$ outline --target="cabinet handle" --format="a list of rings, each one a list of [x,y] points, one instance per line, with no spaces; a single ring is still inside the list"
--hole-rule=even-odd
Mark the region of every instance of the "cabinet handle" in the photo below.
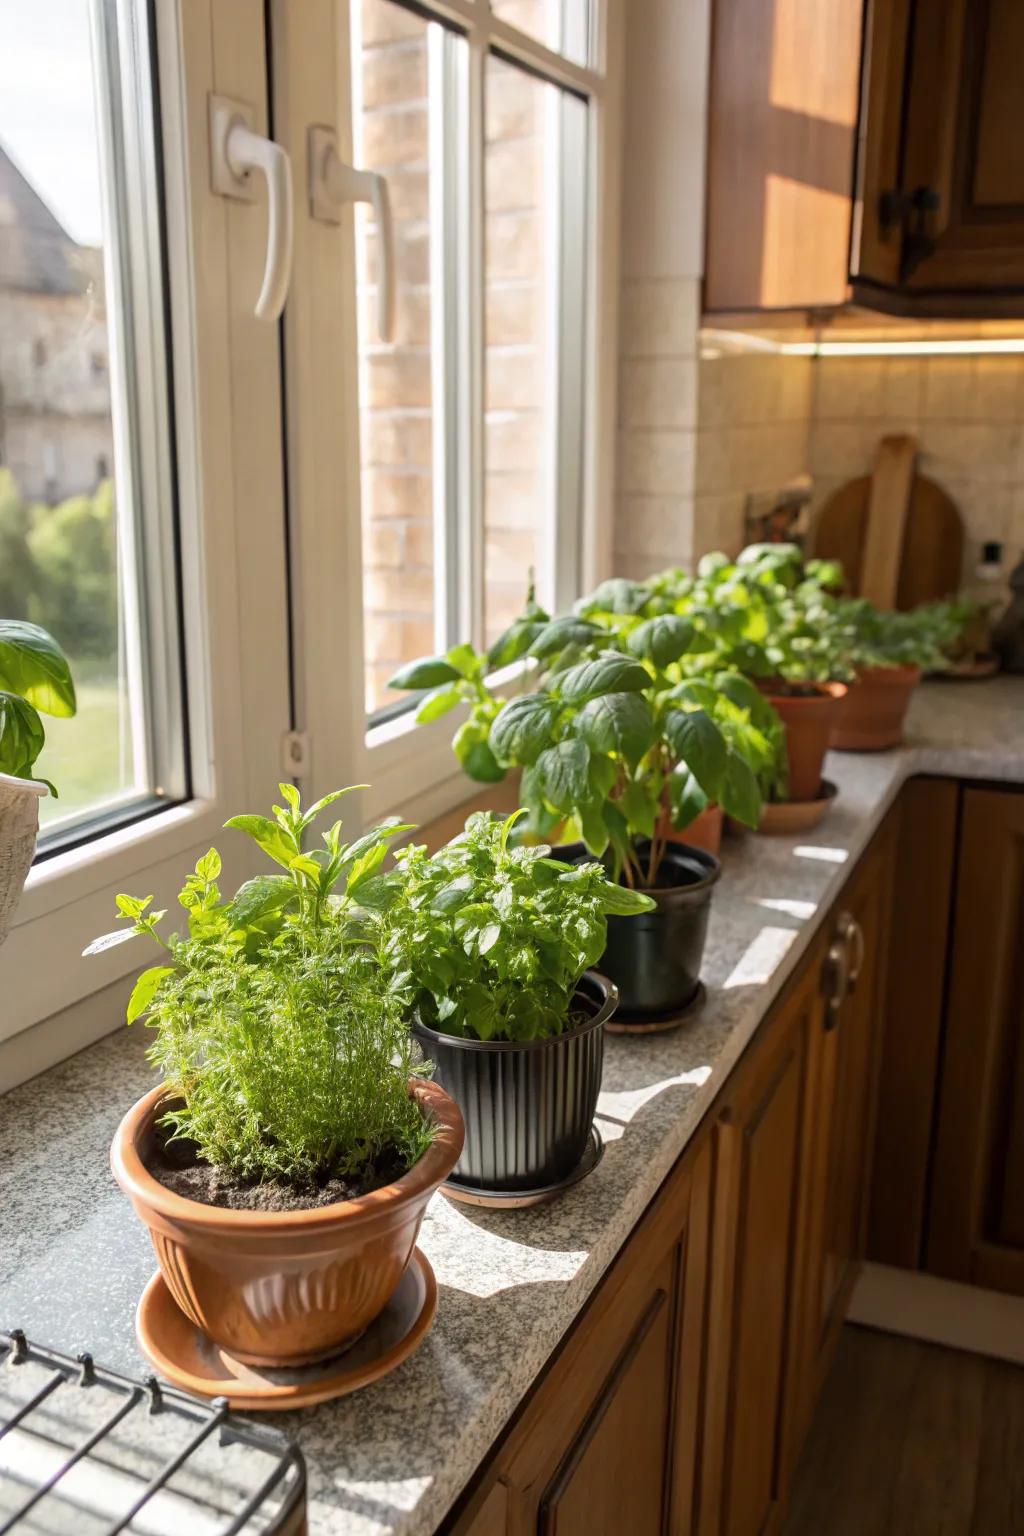
[[[848,995],[853,995],[862,972],[865,958],[865,941],[862,927],[856,919],[850,915],[845,934],[848,957],[848,982],[847,987]]]
[[[268,202],[267,247],[262,287],[253,309],[257,318],[273,322],[279,319],[284,307],[290,281],[293,246],[293,203],[290,159],[286,151],[272,140],[252,130],[254,111],[248,104],[212,95],[209,100],[212,189],[222,195],[250,201],[256,196],[251,173],[256,170],[266,179]]]
[[[840,1021],[842,1005],[851,991],[851,953],[850,942],[852,929],[857,927],[855,920],[849,912],[842,912],[838,917],[835,933],[828,950],[824,969],[826,1000],[824,1026],[827,1031],[836,1027]]]

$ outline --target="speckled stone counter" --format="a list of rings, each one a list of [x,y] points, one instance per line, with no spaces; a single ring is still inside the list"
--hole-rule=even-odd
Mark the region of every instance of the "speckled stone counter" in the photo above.
[[[926,685],[913,705],[907,748],[878,755],[831,755],[826,770],[841,794],[820,828],[800,838],[732,840],[724,848],[725,872],[715,894],[704,972],[709,1002],[695,1022],[673,1035],[609,1039],[599,1115],[607,1151],[595,1174],[553,1206],[502,1214],[459,1207],[435,1197],[420,1239],[440,1282],[438,1319],[420,1352],[388,1378],[347,1399],[277,1420],[300,1438],[310,1472],[310,1526],[313,1536],[432,1532],[472,1476],[697,1128],[732,1067],[795,965],[902,783],[915,772],[1005,781],[1024,781],[1024,680],[997,679],[987,683]],[[149,1240],[109,1175],[106,1152],[122,1111],[151,1083],[143,1030],[122,1030],[0,1100],[0,1321],[71,1353],[87,1346],[103,1362],[138,1372],[144,1367],[134,1340],[134,1306],[155,1265]]]

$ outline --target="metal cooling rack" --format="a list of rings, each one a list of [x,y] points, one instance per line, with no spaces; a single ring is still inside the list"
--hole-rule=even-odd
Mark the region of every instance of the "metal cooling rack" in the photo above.
[[[225,1399],[203,1400],[148,1376],[141,1381],[98,1365],[87,1352],[73,1358],[29,1341],[21,1330],[0,1333],[0,1536],[13,1532],[44,1536],[121,1536],[184,1536],[302,1536],[306,1529],[306,1471],[301,1451],[280,1431],[233,1416]]]

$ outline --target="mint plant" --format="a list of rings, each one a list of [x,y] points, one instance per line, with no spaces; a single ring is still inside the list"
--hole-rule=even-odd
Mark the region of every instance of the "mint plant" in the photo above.
[[[570,865],[551,857],[549,846],[513,846],[511,834],[520,812],[502,821],[480,812],[469,817],[464,833],[432,856],[422,847],[403,848],[396,853],[395,898],[388,915],[390,934],[386,949],[394,988],[402,988],[424,1024],[445,1033],[484,1040],[531,1040],[559,1034],[573,1026],[573,994],[584,971],[598,962],[605,949],[607,915],[629,916],[654,907],[652,899],[610,881],[598,863]]]
[[[91,944],[88,954],[141,934],[164,949],[163,962],[142,972],[128,1004],[128,1023],[146,1015],[155,1035],[148,1057],[161,1070],[170,1098],[180,1100],[160,1121],[173,1135],[193,1142],[201,1159],[244,1180],[277,1180],[301,1190],[340,1175],[362,1191],[396,1162],[410,1167],[426,1148],[432,1132],[406,1089],[414,1071],[400,992],[389,986],[383,956],[386,906],[394,891],[380,868],[393,838],[410,828],[395,819],[349,844],[341,840],[341,822],[334,822],[316,848],[305,849],[305,836],[316,816],[347,791],[338,790],[304,812],[294,786],[281,784],[285,805],[273,807],[273,817],[238,815],[226,824],[249,835],[280,870],[246,881],[229,900],[220,891],[221,858],[214,848],[198,861],[177,898],[188,919],[185,933],[161,934],[165,911],[152,911],[152,897],[117,896],[118,913],[126,927]]]
[[[60,718],[72,717],[76,711],[76,696],[69,665],[63,650],[45,630],[34,624],[18,620],[0,620],[0,772],[19,778],[32,779],[35,763],[45,744],[45,731],[39,712]],[[51,794],[57,796],[54,784],[44,780]]]

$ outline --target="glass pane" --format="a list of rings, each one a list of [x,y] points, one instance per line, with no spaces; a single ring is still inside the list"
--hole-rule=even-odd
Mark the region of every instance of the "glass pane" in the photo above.
[[[491,10],[495,16],[578,64],[588,64],[589,58],[591,0],[491,0]]]
[[[521,610],[532,569],[539,599],[549,607],[562,606],[575,595],[575,551],[579,498],[585,272],[586,103],[498,58],[488,59],[486,79],[485,214],[486,231],[484,601],[486,638],[490,643]]]
[[[60,791],[41,805],[43,828],[53,828],[154,792],[142,679],[142,637],[135,574],[132,487],[122,483],[121,464],[129,460],[113,422],[133,420],[126,394],[124,353],[114,353],[108,310],[121,304],[115,251],[122,204],[103,150],[106,128],[98,113],[107,110],[91,38],[89,0],[50,0],[44,7],[0,0],[0,398],[0,616],[30,619],[49,630],[68,653],[78,692],[78,714],[71,720],[44,719],[48,740],[35,768]],[[130,319],[120,315],[120,330],[130,332]]]
[[[431,79],[438,79],[436,54],[444,45],[443,29],[385,0],[363,0],[353,5],[353,88],[355,164],[387,174],[394,222],[396,294],[394,343],[386,346],[378,336],[377,307],[378,233],[368,204],[357,208],[356,244],[359,309],[359,386],[361,441],[365,699],[369,715],[409,696],[388,691],[386,681],[401,664],[434,649],[438,605],[435,600],[431,261],[432,257]]]

